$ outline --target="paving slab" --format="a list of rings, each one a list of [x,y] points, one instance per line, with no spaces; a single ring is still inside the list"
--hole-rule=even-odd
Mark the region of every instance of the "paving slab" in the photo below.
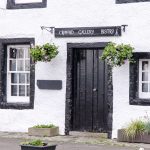
[[[135,148],[131,147],[133,148],[117,146],[105,145],[93,145],[89,144],[73,143],[58,143],[58,145],[56,149],[57,150],[138,150],[138,148],[134,147]],[[20,146],[20,142],[24,141],[21,139],[14,139],[4,138],[0,138],[0,150],[21,150],[19,144]]]
[[[107,139],[105,138],[101,138],[97,136],[95,137],[91,136],[80,136],[76,135],[64,136],[46,137],[42,137],[28,136],[28,134],[26,133],[5,132],[4,132],[0,132],[0,150],[20,150],[20,148],[19,146],[21,142],[28,141],[35,139],[40,139],[51,144],[56,144],[58,145],[56,150],[139,150],[140,147],[145,148],[144,150],[150,150],[150,144],[134,143],[117,142],[116,140]]]

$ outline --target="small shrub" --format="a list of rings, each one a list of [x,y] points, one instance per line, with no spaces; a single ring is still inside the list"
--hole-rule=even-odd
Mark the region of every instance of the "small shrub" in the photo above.
[[[25,142],[21,143],[21,145],[25,145],[36,146],[46,146],[47,144],[40,140],[32,140],[34,141]]]
[[[38,45],[33,48],[30,49],[30,52],[31,56],[35,62],[40,61],[46,62],[50,62],[52,59],[56,57],[59,52],[58,53],[58,48],[55,44],[51,44],[47,43],[43,45],[42,46]]]
[[[149,134],[150,134],[150,122],[149,121],[145,123],[145,132]]]
[[[35,128],[52,128],[56,127],[56,126],[52,124],[46,125],[42,124],[40,125],[36,125],[32,127]]]
[[[133,52],[134,48],[129,45],[122,44],[118,45],[115,43],[110,42],[104,49],[102,56],[100,57],[102,60],[106,60],[107,64],[108,64],[113,67],[120,66],[126,63],[124,62],[127,60],[132,63],[136,62],[133,59]]]
[[[134,121],[133,121],[130,123],[129,124],[127,127],[126,129],[125,127],[125,135],[129,138],[133,138],[131,139],[136,138],[134,137],[138,134],[143,134],[145,130],[145,122],[144,122],[140,120],[136,120]]]

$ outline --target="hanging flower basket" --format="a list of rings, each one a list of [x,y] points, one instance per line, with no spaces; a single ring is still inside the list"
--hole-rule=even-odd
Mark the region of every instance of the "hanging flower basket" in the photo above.
[[[49,62],[54,58],[56,57],[59,52],[58,51],[58,46],[54,45],[56,44],[51,44],[47,43],[43,45],[42,46],[38,45],[33,48],[30,49],[30,53],[32,58],[34,61],[35,62],[40,61],[45,62]]]
[[[106,60],[107,64],[113,67],[120,66],[124,64],[126,64],[124,63],[128,60],[130,63],[134,63],[135,62],[133,58],[133,52],[134,48],[129,45],[122,44],[118,45],[114,43],[110,42],[105,48],[101,57],[99,57],[103,60]]]

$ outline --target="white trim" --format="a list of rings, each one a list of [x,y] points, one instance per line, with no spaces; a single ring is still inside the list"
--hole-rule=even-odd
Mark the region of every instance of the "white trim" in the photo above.
[[[42,0],[15,0],[16,5],[17,4],[21,4],[32,3],[39,3],[40,2],[41,4]]]
[[[10,64],[10,60],[15,60],[17,59],[9,58],[9,52],[10,48],[20,48],[29,49],[30,47],[30,45],[8,45],[7,48],[7,102],[9,103],[16,102],[25,103],[29,103],[30,99],[29,101],[29,96],[27,96],[27,91],[26,86],[31,84],[27,83],[19,83],[19,73],[30,73],[30,71],[25,71],[25,65],[25,60],[30,60],[29,58],[25,58],[25,53],[24,51],[24,56],[22,59],[20,58],[16,60],[22,60],[24,61],[23,63],[24,65],[24,70],[20,71],[17,71],[17,61],[16,62],[15,71],[10,71],[10,67],[9,69]],[[25,96],[19,96],[19,85],[24,85],[25,87]],[[11,93],[11,85],[17,85],[17,96],[12,96]],[[11,83],[11,75],[12,73],[16,73],[18,74],[17,77],[17,83]],[[26,80],[26,77],[25,78]]]
[[[150,98],[150,59],[139,59],[139,98],[143,98],[146,99]],[[142,83],[147,83],[148,85],[148,92],[143,92],[142,89]],[[142,63],[143,61],[147,61],[148,63],[148,69],[146,70],[142,70]],[[148,81],[142,81],[142,73],[144,73],[144,72],[148,73]]]

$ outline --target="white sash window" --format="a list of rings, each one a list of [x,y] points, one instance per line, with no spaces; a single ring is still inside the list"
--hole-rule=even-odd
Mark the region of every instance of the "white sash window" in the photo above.
[[[146,98],[144,99],[150,98],[150,59],[140,59],[139,62],[139,98]]]
[[[11,45],[7,46],[7,102],[9,103],[16,102],[29,103],[30,89],[30,55],[29,51],[30,45]]]
[[[16,5],[17,4],[18,4],[22,3],[20,4],[26,3],[24,4],[29,3],[35,3],[42,2],[42,0],[15,0]]]

